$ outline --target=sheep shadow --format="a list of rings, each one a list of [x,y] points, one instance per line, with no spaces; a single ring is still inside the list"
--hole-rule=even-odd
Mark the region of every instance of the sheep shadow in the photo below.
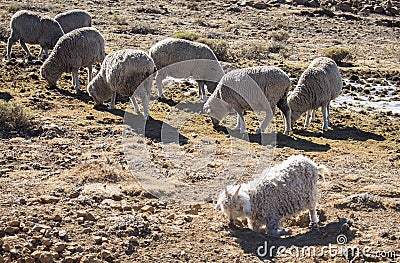
[[[93,100],[92,99],[86,92],[81,90],[72,92],[68,90],[60,88],[57,86],[53,87],[49,87],[48,89],[52,89],[57,91],[58,92],[62,95],[75,98],[76,99],[80,100],[86,103],[87,103]]]
[[[314,137],[322,137],[327,139],[338,140],[348,140],[350,139],[360,141],[365,141],[369,139],[377,141],[383,141],[386,139],[381,135],[370,132],[361,130],[355,127],[344,126],[340,125],[331,125],[332,130],[330,130],[323,132],[313,132],[305,130],[296,130],[295,133],[303,136]]]
[[[228,229],[232,236],[236,237],[239,244],[245,253],[253,254],[254,255],[261,259],[268,259],[270,260],[276,257],[288,256],[297,257],[307,256],[307,254],[302,255],[301,252],[306,252],[315,253],[315,255],[328,256],[322,254],[328,252],[324,248],[330,247],[333,249],[337,249],[333,252],[340,252],[339,244],[340,245],[346,246],[346,244],[355,238],[355,232],[350,229],[351,224],[346,218],[339,218],[337,222],[332,222],[318,229],[312,229],[305,233],[283,238],[278,238],[254,232],[249,229],[241,229],[231,225]],[[300,251],[299,255],[294,255],[290,253]],[[313,257],[312,253],[309,257]]]
[[[166,104],[171,107],[173,107],[179,103],[177,101],[176,103],[173,99],[162,97],[158,97],[157,100],[158,101]]]
[[[142,115],[135,114],[126,111],[124,115],[124,124],[128,126],[134,133],[142,135],[147,138],[155,142],[172,143],[176,143],[180,145],[184,145],[188,143],[188,138],[180,133],[178,129],[162,121],[153,118],[149,116],[148,120],[144,120]]]
[[[214,126],[214,129],[219,132],[222,132],[236,138],[244,140],[252,143],[256,143],[263,146],[275,146],[279,148],[287,147],[308,152],[322,152],[327,151],[331,148],[329,144],[319,144],[300,138],[293,136],[288,136],[281,133],[275,133],[253,134],[241,134],[237,131],[230,130],[225,127],[217,125],[219,126]]]
[[[13,98],[11,94],[7,92],[0,92],[0,99],[1,99],[8,102],[9,101]]]

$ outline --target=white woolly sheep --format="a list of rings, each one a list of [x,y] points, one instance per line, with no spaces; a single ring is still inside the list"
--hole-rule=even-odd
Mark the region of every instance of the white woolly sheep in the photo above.
[[[288,103],[292,112],[292,122],[291,120],[292,127],[297,119],[306,111],[306,118],[304,126],[308,127],[310,123],[315,117],[315,111],[320,107],[322,107],[323,119],[323,130],[327,130],[329,125],[330,120],[329,107],[330,101],[338,97],[341,92],[343,85],[341,75],[336,64],[332,59],[325,57],[320,57],[313,60],[306,70],[301,75],[297,85],[293,91],[288,95]]]
[[[57,42],[59,38],[63,36],[64,32],[58,22],[50,17],[42,16],[35,12],[22,10],[15,13],[12,17],[10,23],[11,33],[7,43],[7,58],[10,59],[11,57],[12,45],[18,40],[30,60],[32,56],[26,44],[38,44],[42,47],[38,57],[40,59],[44,51],[47,59],[48,55],[48,50],[53,48]]]
[[[86,11],[84,10],[74,9],[76,10],[72,10],[57,14],[55,17],[55,19],[60,25],[65,33],[67,33],[78,28],[87,27],[91,27],[92,23],[92,18],[90,14]]]
[[[49,57],[42,66],[40,70],[41,76],[46,79],[50,86],[55,86],[58,80],[61,76],[63,72],[72,72],[73,78],[72,77],[74,89],[78,91],[80,86],[78,76],[78,71],[80,67],[88,67],[88,82],[90,82],[92,78],[92,65],[97,62],[101,63],[105,56],[104,38],[96,28],[87,27],[74,30],[64,35],[57,43]]]
[[[330,172],[325,166],[317,166],[312,160],[302,155],[293,155],[281,163],[271,168],[265,169],[260,178],[244,184],[231,186],[226,187],[220,194],[215,208],[220,210],[229,217],[231,225],[247,219],[248,227],[254,231],[259,232],[266,233],[273,236],[278,236],[290,234],[291,230],[279,228],[281,219],[286,217],[295,215],[300,212],[309,209],[310,221],[310,226],[318,226],[318,220],[316,209],[318,197],[317,188],[317,182],[319,174],[323,175]]]
[[[144,118],[148,120],[148,107],[152,82],[152,74],[156,68],[153,61],[144,51],[128,49],[116,51],[106,56],[99,72],[93,80],[88,84],[87,91],[94,100],[96,105],[101,103],[110,98],[112,98],[108,109],[113,109],[115,106],[115,99],[117,93],[125,96],[129,96],[135,108],[137,113],[140,113],[138,105],[134,96],[135,94],[141,98],[144,110]]]
[[[260,66],[234,70],[228,73],[222,78],[214,92],[203,106],[204,112],[212,117],[214,125],[222,120],[229,112],[233,108],[237,113],[237,124],[235,128],[240,130],[240,133],[245,133],[246,129],[245,123],[243,117],[244,110],[265,111],[266,115],[264,120],[257,131],[257,133],[263,132],[271,121],[275,113],[276,105],[280,109],[285,120],[285,127],[284,134],[288,134],[291,132],[290,115],[290,109],[287,103],[287,94],[290,88],[291,82],[287,74],[277,67],[269,66]]]
[[[212,93],[221,78],[225,74],[214,53],[207,45],[182,39],[168,38],[157,43],[151,47],[149,53],[157,67],[156,82],[159,97],[163,97],[162,88],[162,80],[169,76],[177,78],[187,78],[191,77],[197,81],[199,88],[199,96],[204,100],[206,100],[204,85],[206,85],[209,92]]]

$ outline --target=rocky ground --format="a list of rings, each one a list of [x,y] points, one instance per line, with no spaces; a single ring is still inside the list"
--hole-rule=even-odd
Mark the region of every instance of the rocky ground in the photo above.
[[[257,262],[261,261],[292,262],[398,262],[400,255],[400,150],[399,114],[370,109],[355,111],[347,105],[332,108],[332,126],[328,132],[321,133],[321,112],[310,128],[302,129],[300,119],[292,136],[283,136],[283,119],[277,114],[266,146],[262,137],[254,135],[258,123],[255,114],[246,114],[249,138],[241,138],[222,128],[214,129],[209,118],[200,114],[201,102],[197,97],[194,84],[189,82],[166,84],[166,101],[152,97],[151,117],[146,126],[145,137],[127,136],[125,122],[134,119],[126,98],[118,98],[117,110],[94,109],[90,97],[83,91],[77,93],[72,89],[70,74],[63,75],[56,89],[50,89],[39,76],[40,63],[29,63],[21,59],[24,55],[18,43],[12,48],[16,59],[0,61],[0,101],[15,100],[23,105],[35,124],[27,130],[1,130],[0,159],[0,262]],[[350,49],[351,56],[340,67],[343,77],[355,83],[367,83],[368,90],[346,83],[343,93],[355,96],[367,95],[376,85],[389,83],[393,87],[378,94],[398,101],[400,84],[399,51],[399,2],[362,1],[340,2],[296,1],[292,2],[274,1],[177,1],[173,3],[166,1],[84,1],[77,4],[71,1],[35,1],[3,1],[0,10],[0,55],[5,57],[9,18],[17,10],[23,8],[54,14],[72,8],[84,8],[94,15],[94,24],[105,35],[107,52],[128,47],[146,50],[157,41],[178,32],[189,31],[220,43],[223,67],[227,70],[254,65],[280,65],[296,81],[311,59],[322,54],[327,47],[339,44]],[[245,228],[231,227],[220,212],[213,210],[216,197],[212,179],[240,171],[244,180],[266,165],[277,163],[298,152],[304,154],[329,167],[332,173],[319,181],[320,197],[319,212],[321,223],[320,231],[308,229],[307,214],[284,220],[283,226],[292,228],[293,234],[278,239],[254,233]],[[138,175],[156,172],[183,185],[203,185],[201,190],[211,194],[199,204],[178,204],[165,197],[155,198],[135,181]],[[178,127],[178,144],[161,142],[162,127]],[[348,250],[349,246],[370,249],[370,253],[355,255]],[[316,253],[312,257],[296,252],[308,247],[316,248]],[[273,246],[282,246],[285,251],[272,249],[272,253],[262,253]],[[189,201],[195,196],[179,196],[175,201]],[[138,160],[146,164],[136,170],[133,162]],[[79,81],[86,83],[86,74],[83,70]],[[282,39],[280,30],[284,30],[289,36]],[[30,48],[36,54],[40,51],[36,45]]]

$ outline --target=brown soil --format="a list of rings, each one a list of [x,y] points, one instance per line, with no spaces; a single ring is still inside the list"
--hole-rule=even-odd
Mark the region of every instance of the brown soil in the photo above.
[[[320,111],[312,126],[305,131],[299,121],[293,136],[283,136],[283,120],[278,113],[275,120],[276,133],[269,133],[277,143],[273,149],[254,134],[258,124],[253,114],[246,114],[250,143],[234,134],[228,137],[224,128],[214,129],[209,118],[200,114],[201,103],[195,92],[183,94],[195,86],[187,82],[170,84],[165,93],[167,100],[157,101],[154,96],[144,138],[132,137],[138,145],[145,145],[150,159],[145,159],[143,170],[135,170],[124,152],[124,116],[129,107],[127,98],[118,98],[117,110],[94,109],[92,100],[84,91],[77,93],[72,89],[70,74],[63,75],[56,89],[50,89],[39,76],[40,65],[14,59],[0,62],[1,100],[13,99],[21,103],[31,112],[36,126],[28,131],[1,131],[0,172],[0,262],[257,262],[261,261],[294,262],[363,262],[398,261],[400,256],[400,150],[399,115],[369,111],[356,112],[345,108],[332,108],[331,129],[323,134],[320,129],[322,123]],[[122,48],[139,48],[145,50],[158,41],[179,31],[193,31],[202,36],[226,41],[231,54],[238,50],[240,56],[222,63],[227,69],[256,65],[274,64],[280,66],[296,80],[312,58],[323,54],[323,49],[336,43],[350,47],[352,56],[340,69],[345,77],[357,76],[364,79],[389,80],[399,88],[400,80],[399,27],[377,26],[377,21],[394,18],[378,15],[364,17],[339,13],[333,19],[319,13],[315,9],[290,5],[274,5],[262,10],[248,6],[239,8],[240,12],[227,11],[231,7],[238,7],[233,1],[181,1],[177,3],[141,1],[85,1],[78,4],[68,0],[58,3],[38,0],[26,2],[3,1],[0,10],[0,53],[5,57],[9,18],[20,7],[53,14],[67,9],[83,8],[94,14],[94,24],[104,35],[108,52]],[[135,176],[146,171],[155,171],[184,185],[210,183],[217,176],[225,176],[239,167],[243,170],[241,180],[246,180],[265,165],[254,166],[265,152],[266,165],[278,163],[293,154],[301,153],[330,168],[332,174],[321,179],[319,209],[322,228],[310,230],[306,213],[284,220],[283,226],[292,228],[292,235],[279,238],[256,234],[245,228],[229,226],[226,218],[213,208],[217,194],[213,189],[205,189],[214,194],[200,204],[180,205],[153,197],[135,181]],[[256,250],[266,242],[271,246],[296,247],[300,249],[314,245],[318,251],[331,244],[343,248],[347,246],[371,247],[371,255],[333,256],[323,252],[313,257],[285,257],[274,251],[273,255],[259,256]],[[269,44],[269,33],[282,28],[289,32],[289,39],[284,42],[286,52],[271,53],[263,49],[251,49]],[[161,142],[161,126],[173,126],[190,113],[194,115],[179,127],[179,144]],[[184,152],[182,159],[168,158],[166,147]],[[214,159],[207,163],[205,155],[208,144],[214,150]],[[25,55],[18,43],[13,48],[14,57],[21,58]],[[336,237],[342,233],[346,236],[348,244],[339,246]],[[81,70],[80,82],[86,84],[86,73]],[[378,251],[388,252],[385,257],[375,256]],[[143,156],[143,152],[131,150],[130,154]],[[31,51],[38,55],[39,48],[31,45]],[[205,167],[194,164],[205,161]],[[239,147],[248,147],[248,153]]]

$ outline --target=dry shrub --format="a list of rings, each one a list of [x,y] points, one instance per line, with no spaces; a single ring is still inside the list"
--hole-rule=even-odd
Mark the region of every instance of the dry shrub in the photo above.
[[[339,46],[334,46],[326,49],[323,55],[332,59],[337,63],[339,64],[346,58],[350,55],[350,50],[347,48]]]
[[[0,99],[0,129],[7,131],[26,131],[30,130],[33,126],[32,118],[30,112],[19,103],[14,100],[6,101]]]
[[[192,41],[195,41],[201,37],[197,34],[193,32],[178,32],[173,35],[170,37],[184,39]]]
[[[225,61],[230,61],[232,60],[232,56],[229,53],[229,47],[226,41],[225,41],[221,39],[220,39],[200,38],[196,41],[207,45],[212,49],[218,60]]]
[[[285,41],[289,38],[289,34],[286,30],[282,29],[274,31],[273,31],[269,33],[269,37],[274,41]]]

